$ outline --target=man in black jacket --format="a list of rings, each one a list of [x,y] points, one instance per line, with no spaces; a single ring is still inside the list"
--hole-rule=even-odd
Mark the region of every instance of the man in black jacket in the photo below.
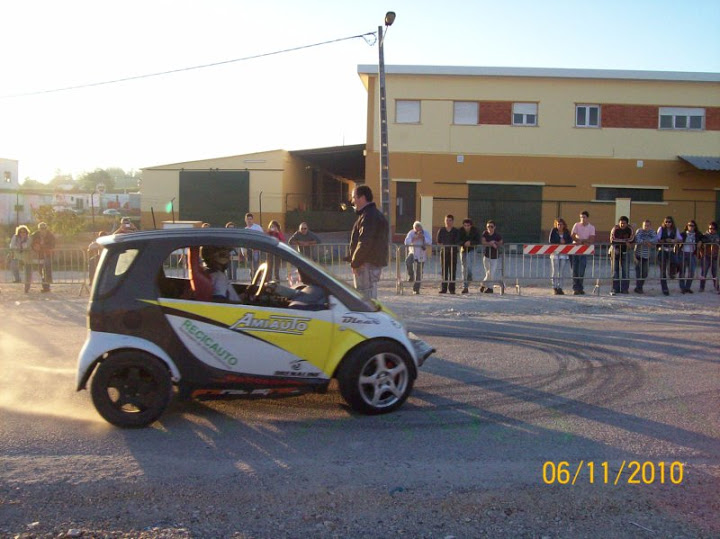
[[[447,293],[449,288],[450,294],[455,294],[457,261],[460,241],[460,235],[459,230],[454,227],[454,216],[449,214],[444,217],[445,227],[438,230],[436,240],[436,244],[441,246],[440,254],[441,258],[442,280],[440,293],[443,294]]]
[[[389,227],[388,222],[373,201],[373,194],[371,188],[362,184],[354,189],[352,197],[356,212],[359,216],[354,225],[351,233],[350,250],[349,258],[353,274],[355,288],[368,299],[377,299],[377,284],[380,279],[382,268],[388,265]]]

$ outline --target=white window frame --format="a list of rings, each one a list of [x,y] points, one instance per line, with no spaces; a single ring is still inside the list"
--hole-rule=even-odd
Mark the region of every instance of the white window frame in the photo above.
[[[395,122],[398,124],[419,124],[421,116],[421,104],[420,100],[395,100]]]
[[[453,125],[479,125],[479,103],[472,101],[453,101]]]
[[[575,115],[576,127],[585,128],[599,128],[601,125],[601,106],[594,104],[576,104],[576,110]],[[585,121],[582,123],[579,121],[578,114],[581,109],[584,110]],[[590,119],[591,115],[591,111],[594,109],[596,112],[596,123],[591,123]]]
[[[658,128],[664,130],[685,130],[700,131],[705,129],[705,108],[662,107],[659,108]]]
[[[512,125],[517,126],[537,126],[538,124],[537,117],[538,119],[538,103],[523,103],[519,102],[517,103],[513,103],[512,110]]]

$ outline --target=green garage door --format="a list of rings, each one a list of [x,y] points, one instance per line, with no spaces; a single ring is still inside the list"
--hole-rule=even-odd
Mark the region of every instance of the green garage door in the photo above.
[[[222,227],[229,221],[234,221],[238,227],[244,227],[244,216],[249,210],[249,171],[235,171],[206,170],[202,171],[181,171],[179,179],[179,220],[193,220],[207,222],[216,227]]]
[[[482,232],[485,227],[485,222],[490,219],[496,222],[498,231],[506,243],[520,243],[541,241],[541,224],[542,186],[527,185],[487,184],[469,184],[468,205],[469,216]]]

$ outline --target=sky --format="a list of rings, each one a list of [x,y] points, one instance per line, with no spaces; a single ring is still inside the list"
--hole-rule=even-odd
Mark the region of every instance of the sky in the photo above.
[[[58,173],[76,176],[101,168],[119,167],[125,170],[278,149],[290,150],[365,143],[367,94],[357,74],[357,65],[378,63],[378,49],[373,37],[342,39],[376,31],[389,10],[398,15],[384,42],[386,65],[447,65],[720,72],[720,0],[503,0],[443,0],[350,1],[346,0],[122,0],[0,0],[0,18],[3,22],[3,43],[0,55],[0,157],[19,161],[19,177],[48,182]],[[62,91],[53,90],[158,73],[260,55],[264,56],[210,67]],[[268,54],[328,41],[334,43],[277,54]]]

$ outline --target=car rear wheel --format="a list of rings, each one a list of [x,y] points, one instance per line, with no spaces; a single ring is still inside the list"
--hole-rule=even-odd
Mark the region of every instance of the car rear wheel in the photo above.
[[[147,353],[126,351],[116,354],[103,361],[97,368],[91,384],[91,394],[94,405],[101,416],[111,424],[124,428],[134,428],[145,427],[159,418],[169,403],[172,395],[172,383],[169,372],[161,362]]]
[[[355,350],[343,361],[337,375],[341,395],[354,410],[366,414],[373,415],[391,412],[401,406],[411,393],[414,381],[410,360],[405,352],[400,346],[393,343],[370,343]]]

